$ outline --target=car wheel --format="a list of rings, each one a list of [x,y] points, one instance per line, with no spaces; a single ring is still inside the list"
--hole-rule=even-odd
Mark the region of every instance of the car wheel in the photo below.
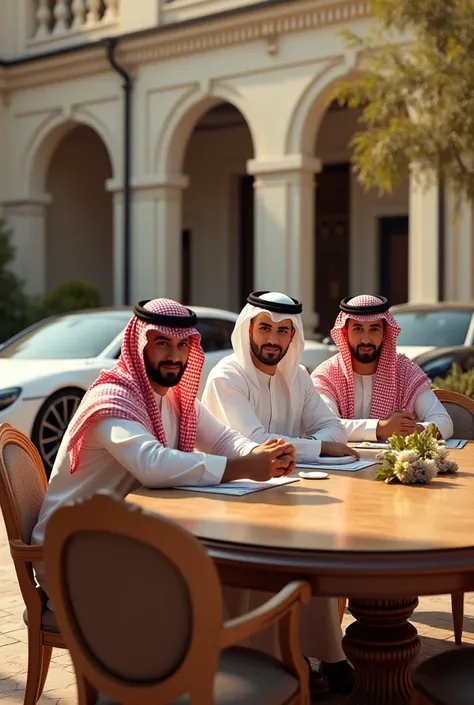
[[[56,392],[45,401],[41,407],[35,420],[32,433],[32,440],[38,450],[43,462],[47,476],[49,477],[61,442],[66,429],[85,392],[76,388],[66,388]]]

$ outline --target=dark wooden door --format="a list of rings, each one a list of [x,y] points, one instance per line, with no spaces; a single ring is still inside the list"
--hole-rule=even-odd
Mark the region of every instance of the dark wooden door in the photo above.
[[[315,222],[315,255],[316,259],[315,274],[315,310],[319,316],[318,332],[328,335],[338,313],[340,300],[349,295],[350,221],[350,164],[344,163],[333,165],[325,165],[316,178],[315,205],[316,209]]]
[[[380,255],[380,291],[383,296],[387,297],[391,305],[405,303],[408,299],[408,264],[409,220],[408,216],[391,216],[379,218]]]
[[[245,175],[240,177],[239,182],[239,241],[240,245],[239,252],[239,292],[240,306],[244,306],[249,293],[253,292],[254,282],[254,177],[251,175]]]

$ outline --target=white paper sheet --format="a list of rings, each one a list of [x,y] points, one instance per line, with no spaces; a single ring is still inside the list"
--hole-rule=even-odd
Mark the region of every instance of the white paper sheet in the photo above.
[[[361,442],[354,444],[354,448],[379,449],[388,449],[388,442]],[[446,447],[450,449],[460,449],[464,448],[467,443],[467,440],[451,439],[446,440]]]
[[[378,463],[377,459],[369,460],[364,459],[342,465],[336,465],[332,466],[327,464],[318,464],[317,462],[311,463],[297,463],[297,469],[304,469],[319,470],[335,472],[335,471],[342,472],[355,472],[374,465]]]
[[[376,449],[384,449],[388,448],[388,442],[373,442],[365,441],[367,442],[363,442],[355,443],[353,447],[357,448]]]
[[[250,480],[244,480],[234,481],[213,486],[184,486],[176,488],[177,489],[204,493],[223,494],[239,496],[272,488],[278,486],[300,481],[300,477],[291,477],[285,476],[283,477],[273,478],[266,482],[257,482]]]

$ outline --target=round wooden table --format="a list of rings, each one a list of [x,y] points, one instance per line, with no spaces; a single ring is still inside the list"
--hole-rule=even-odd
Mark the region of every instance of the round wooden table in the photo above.
[[[356,620],[346,631],[342,647],[356,670],[356,685],[349,702],[353,705],[408,705],[412,692],[410,666],[421,646],[417,631],[408,621],[417,605],[419,595],[460,593],[474,590],[474,443],[450,452],[450,458],[457,461],[461,470],[455,475],[438,477],[428,486],[389,485],[374,481],[377,465],[355,473],[331,471],[330,479],[318,481],[307,480],[239,497],[188,492],[180,490],[141,490],[128,497],[130,501],[172,519],[203,541],[219,568],[223,582],[232,586],[276,591],[292,579],[305,579],[311,584],[314,596],[349,596],[349,609]]]

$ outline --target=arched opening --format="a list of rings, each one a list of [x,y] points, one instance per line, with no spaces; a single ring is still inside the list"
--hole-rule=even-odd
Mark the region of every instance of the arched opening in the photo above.
[[[185,154],[183,171],[189,178],[189,185],[184,194],[183,207],[182,258],[182,300],[193,305],[212,306],[237,311],[243,304],[253,285],[254,239],[254,216],[253,177],[246,173],[246,162],[254,157],[254,149],[251,134],[246,121],[241,112],[229,103],[220,103],[208,111],[196,125],[190,137]]]
[[[315,205],[315,309],[319,315],[319,333],[328,334],[338,312],[338,305],[341,298],[359,293],[379,293],[387,296],[392,304],[406,302],[408,297],[408,218],[409,208],[408,183],[390,195],[379,196],[376,190],[365,191],[358,182],[350,164],[351,151],[350,142],[353,134],[362,128],[358,122],[359,112],[333,103],[328,108],[320,124],[313,153],[322,161],[322,169],[316,178]]]
[[[46,174],[46,189],[51,198],[46,220],[46,292],[50,291],[59,283],[72,278],[85,280],[100,286],[103,305],[113,304],[113,221],[112,196],[106,189],[106,181],[112,177],[112,167],[107,150],[100,136],[90,126],[76,125],[63,137],[52,154]]]

